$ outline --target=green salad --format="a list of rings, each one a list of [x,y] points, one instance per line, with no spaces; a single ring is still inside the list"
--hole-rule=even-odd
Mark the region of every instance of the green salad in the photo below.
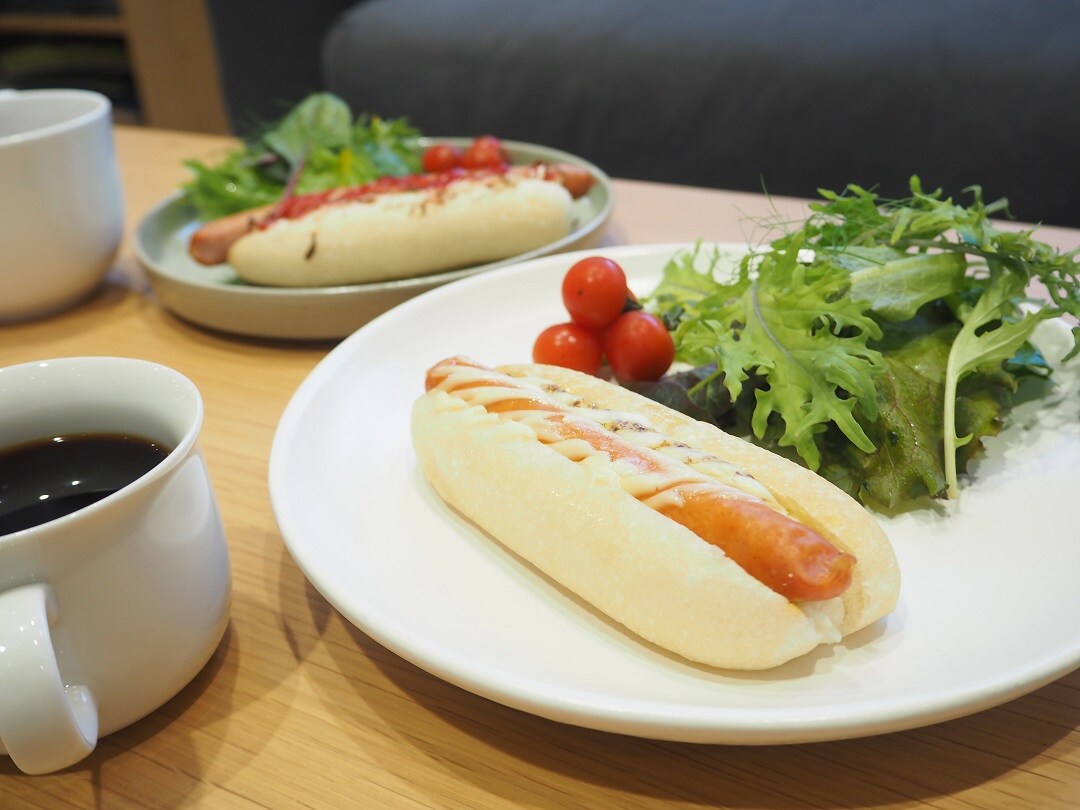
[[[366,114],[355,116],[345,101],[331,94],[321,93],[309,96],[276,123],[265,127],[245,140],[243,146],[212,165],[193,160],[185,162],[194,177],[182,187],[185,198],[195,209],[200,219],[209,220],[277,201],[286,190],[300,194],[323,191],[331,188],[358,185],[386,176],[402,176],[419,171],[421,154],[418,138],[420,133],[403,118],[388,120]]]
[[[892,201],[853,184],[840,193],[824,191],[801,226],[746,254],[732,274],[718,273],[721,255],[701,256],[701,248],[671,258],[657,287],[642,303],[662,318],[673,332],[679,360],[693,368],[633,387],[653,398],[800,460],[867,504],[894,509],[908,508],[921,499],[955,497],[968,462],[982,450],[982,439],[1000,431],[1025,378],[1047,379],[1053,371],[1029,338],[1039,322],[1064,315],[1080,317],[1079,249],[1063,253],[1033,238],[1034,230],[1001,230],[989,218],[1007,212],[1005,200],[984,204],[979,187],[965,191],[973,198],[967,206],[922,189],[918,178],[911,178],[911,197]],[[1030,283],[1041,282],[1050,298],[1032,303],[1024,294]],[[1073,346],[1064,361],[1080,353],[1080,327],[1072,326]]]

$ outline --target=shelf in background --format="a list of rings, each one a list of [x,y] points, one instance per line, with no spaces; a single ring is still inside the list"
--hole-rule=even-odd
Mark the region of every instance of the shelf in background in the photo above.
[[[70,14],[46,12],[33,13],[27,12],[10,12],[0,10],[0,35],[34,35],[57,36],[110,37],[124,37],[127,31],[124,21],[119,15],[101,14]]]
[[[126,51],[126,61],[138,100],[138,117],[145,125],[176,130],[220,134],[228,134],[230,130],[218,70],[217,55],[203,0],[119,0],[114,4],[90,0],[82,3],[4,2],[0,0],[0,38],[35,37],[41,39],[121,40]],[[58,75],[53,86],[62,86],[67,77]]]

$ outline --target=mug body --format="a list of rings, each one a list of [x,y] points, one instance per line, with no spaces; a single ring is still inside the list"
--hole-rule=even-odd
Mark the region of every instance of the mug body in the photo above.
[[[173,447],[167,457],[138,479],[93,504],[59,518],[0,537],[0,592],[32,583],[44,583],[55,597],[49,624],[62,683],[87,686],[97,704],[99,734],[107,734],[144,717],[180,691],[207,662],[220,641],[228,621],[230,579],[227,546],[212,486],[198,441],[203,412],[201,398],[192,382],[173,370],[139,359],[86,357],[52,360],[0,369],[0,448],[59,433],[135,433]]]
[[[34,318],[67,307],[87,296],[102,281],[117,253],[124,226],[121,188],[112,135],[111,104],[105,96],[86,90],[37,90],[33,91],[0,91],[0,246],[0,281],[5,289],[0,299],[0,322]]]

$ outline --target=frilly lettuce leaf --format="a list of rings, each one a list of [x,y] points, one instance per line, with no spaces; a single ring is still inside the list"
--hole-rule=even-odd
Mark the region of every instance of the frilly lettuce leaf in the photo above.
[[[834,435],[826,441],[821,473],[846,491],[865,502],[893,509],[903,508],[921,497],[941,498],[947,494],[947,481],[942,445],[946,371],[950,349],[960,326],[944,307],[931,305],[906,322],[885,325],[883,338],[872,344],[882,352],[886,372],[875,378],[879,402],[879,419],[862,424],[878,449],[872,454],[861,453]],[[961,387],[957,414],[958,426],[976,438],[962,449],[959,462],[962,468],[982,451],[981,439],[999,432],[1017,384],[1015,376],[999,368],[971,376]]]
[[[981,450],[981,439],[1000,431],[1021,376],[1047,377],[1052,370],[1028,340],[1039,321],[1063,315],[1080,318],[1080,247],[1064,253],[1033,238],[1034,229],[1001,229],[990,217],[1007,215],[1006,200],[985,204],[977,185],[966,190],[974,199],[964,206],[936,191],[927,193],[913,176],[910,198],[889,201],[853,184],[840,193],[823,191],[805,223],[774,240],[726,275],[715,255],[709,268],[697,269],[698,251],[672,258],[656,291],[644,303],[674,330],[678,359],[700,367],[691,374],[675,375],[652,387],[673,403],[685,402],[718,423],[787,455],[795,455],[862,500],[898,509],[923,496],[955,497],[959,474]],[[1072,327],[1073,345],[1063,362],[1080,353],[1080,326]],[[1036,301],[1024,297],[1034,281],[1046,292]]]
[[[697,365],[714,362],[732,401],[739,399],[743,384],[752,373],[765,383],[757,390],[751,425],[755,436],[763,437],[772,418],[783,424],[779,445],[793,447],[813,470],[821,462],[817,438],[830,422],[865,453],[875,448],[853,414],[859,410],[871,420],[877,416],[877,401],[873,378],[880,370],[880,355],[867,346],[867,340],[881,335],[877,323],[865,313],[866,305],[845,296],[849,283],[849,273],[828,263],[805,264],[799,260],[799,245],[795,242],[787,251],[745,256],[734,279],[728,282],[713,280],[710,268],[697,278],[688,271],[686,262],[674,262],[647,303],[684,301],[683,314],[675,332],[678,359]],[[685,292],[712,289],[695,304]]]
[[[923,304],[957,293],[964,286],[967,264],[963,256],[954,253],[908,254],[886,248],[887,254],[868,259],[867,251],[853,248],[838,254],[829,254],[829,258],[848,267],[851,272],[851,286],[849,294],[852,298],[871,302],[871,312],[877,318],[887,321],[902,321],[912,318]]]

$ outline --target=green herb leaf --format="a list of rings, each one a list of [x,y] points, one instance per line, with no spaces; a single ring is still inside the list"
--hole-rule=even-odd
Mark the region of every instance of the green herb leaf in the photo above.
[[[963,256],[953,253],[923,254],[901,254],[881,263],[868,262],[852,269],[850,296],[855,299],[869,301],[872,314],[883,320],[898,321],[910,319],[924,304],[957,292],[963,288],[967,265]],[[854,249],[846,256],[859,255]]]
[[[822,442],[822,461],[819,472],[845,491],[869,505],[890,510],[906,509],[925,498],[944,498],[947,486],[942,445],[946,369],[949,352],[960,326],[944,306],[934,305],[922,309],[915,318],[905,322],[885,324],[883,338],[871,344],[882,353],[885,371],[874,378],[880,407],[877,420],[859,419],[877,449],[873,454],[862,453],[833,428],[829,428]],[[1000,432],[1017,386],[1014,375],[998,368],[987,373],[975,372],[959,384],[957,420],[960,429],[976,437],[957,452],[957,463],[960,470],[983,451],[982,439]]]
[[[295,174],[295,193],[309,193],[366,183],[386,175],[401,176],[420,170],[419,132],[404,119],[388,120],[364,114],[355,119],[345,102],[331,94],[319,93],[305,99],[276,124],[267,127],[213,166],[196,160],[185,163],[194,177],[183,186],[184,195],[202,220],[213,219],[277,201]]]
[[[700,305],[712,295],[725,295],[725,290],[732,290],[717,275],[722,272],[721,265],[724,256],[716,249],[707,257],[702,257],[700,242],[692,251],[681,251],[670,258],[663,270],[661,281],[647,298],[649,308],[655,312],[670,312],[676,309],[687,315],[700,312]],[[748,283],[748,274],[740,273],[738,279]]]
[[[999,369],[1024,347],[1038,323],[1048,317],[1049,308],[1012,320],[1016,315],[1016,299],[1023,293],[1024,281],[1022,277],[1014,275],[1001,275],[988,285],[964,323],[951,347],[946,370],[943,430],[946,479],[950,497],[956,497],[959,491],[956,462],[956,449],[970,442],[972,433],[959,438],[956,433],[957,386],[964,377],[979,369]]]
[[[318,93],[308,97],[289,112],[278,125],[264,134],[261,139],[265,146],[282,157],[292,167],[297,167],[314,149],[340,150],[350,144],[353,115],[347,104],[339,98],[329,93]]]
[[[897,510],[922,497],[943,498],[947,488],[942,445],[946,369],[950,348],[961,326],[944,306],[929,306],[907,322],[886,324],[882,339],[871,344],[882,353],[886,371],[875,379],[880,407],[878,419],[863,424],[878,450],[870,455],[859,452],[836,434],[826,437],[821,473],[864,502]],[[963,429],[978,438],[966,446],[959,462],[961,470],[981,449],[981,438],[998,432],[1016,380],[1000,370],[988,375],[974,374],[961,392],[963,406],[956,416]]]
[[[240,153],[234,153],[219,164],[212,167],[197,161],[186,161],[185,165],[195,178],[184,186],[185,197],[203,219],[207,220],[272,203],[280,197],[282,185],[266,178],[244,164]]]
[[[760,375],[766,385],[758,390],[751,423],[755,436],[763,437],[773,416],[783,423],[779,445],[794,448],[811,468],[817,468],[821,456],[816,439],[828,423],[835,423],[847,438],[866,453],[875,448],[853,415],[857,408],[873,419],[877,406],[873,377],[878,371],[879,355],[866,346],[867,339],[881,335],[878,325],[864,313],[863,306],[844,295],[850,281],[847,272],[827,263],[804,264],[799,261],[799,243],[793,242],[787,251],[745,256],[733,281],[726,283],[698,279],[686,269],[685,259],[669,264],[671,271],[657,291],[657,300],[683,300],[686,314],[675,333],[679,359],[692,363],[704,359],[715,363],[733,402],[738,399],[749,374]],[[711,289],[711,293],[696,303],[684,294],[690,289]],[[651,295],[646,304],[657,303]],[[693,314],[707,311],[707,317]]]

